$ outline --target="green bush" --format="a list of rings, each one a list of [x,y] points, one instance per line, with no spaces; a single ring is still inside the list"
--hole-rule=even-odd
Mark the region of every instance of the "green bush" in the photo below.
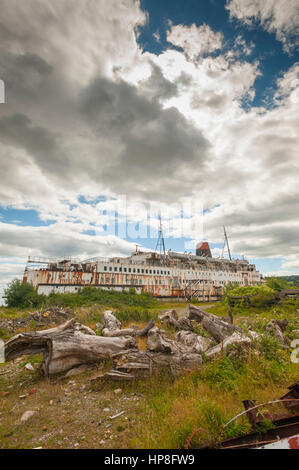
[[[266,279],[266,285],[270,288],[277,292],[282,290],[283,289],[289,289],[290,287],[289,283],[283,279],[281,278],[274,277],[270,277]]]
[[[4,290],[5,300],[7,307],[15,307],[24,308],[37,307],[41,305],[45,302],[46,296],[37,294],[37,289],[31,284],[24,284],[21,280],[16,279],[9,283],[8,287]]]
[[[216,361],[207,363],[205,368],[201,369],[193,374],[192,379],[195,386],[197,386],[198,382],[202,381],[208,384],[212,388],[217,384],[220,389],[227,390],[233,390],[235,385],[236,380],[243,374],[246,369],[246,358],[230,358],[226,356],[220,358]]]
[[[67,306],[73,308],[83,306],[90,306],[94,304],[104,305],[104,306],[113,308],[136,307],[148,308],[153,307],[157,304],[157,300],[148,293],[137,294],[134,289],[129,292],[125,291],[107,290],[91,286],[88,286],[78,290],[76,293],[52,293],[47,297],[47,305],[57,305],[66,307]]]
[[[58,293],[52,292],[47,296],[38,294],[36,289],[31,283],[25,284],[20,280],[14,279],[9,285],[5,292],[7,307],[27,308],[45,306],[57,306],[74,308],[84,306],[90,306],[94,304],[98,304],[117,309],[121,309],[133,307],[138,308],[145,309],[157,306],[157,299],[153,297],[149,294],[144,292],[137,294],[134,288],[129,291],[104,290],[100,288],[89,286],[83,288],[74,293]],[[147,313],[142,313],[140,320],[150,317]],[[139,320],[139,314],[135,312],[134,319]]]
[[[259,308],[268,306],[274,300],[275,292],[274,290],[266,285],[258,285],[254,286],[242,286],[234,287],[230,286],[230,288],[225,290],[224,299],[225,304],[233,304],[234,306],[243,307],[249,305]],[[239,299],[232,299],[235,297],[242,297]]]

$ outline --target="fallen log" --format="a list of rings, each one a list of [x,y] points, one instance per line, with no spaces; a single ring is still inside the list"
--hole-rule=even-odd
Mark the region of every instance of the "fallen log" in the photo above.
[[[183,317],[179,318],[176,311],[174,310],[170,310],[158,316],[160,322],[166,325],[174,328],[177,330],[186,330],[193,331],[193,327],[192,323],[187,317]]]
[[[187,347],[190,352],[195,353],[201,353],[206,351],[216,343],[212,340],[212,339],[201,336],[189,331],[180,331],[175,335],[175,340],[178,341]]]
[[[226,349],[230,346],[234,344],[244,344],[248,345],[252,343],[252,339],[256,339],[259,335],[255,332],[251,332],[252,337],[246,336],[236,331],[230,336],[225,338],[222,342],[210,349],[209,349],[205,352],[205,356],[210,359],[219,354],[226,351]]]
[[[101,389],[106,383],[115,382],[129,382],[133,380],[134,379],[134,375],[116,370],[113,369],[109,371],[102,374],[97,375],[97,376],[90,379],[91,385],[97,389]]]
[[[87,334],[77,330],[73,321],[70,321],[65,324],[53,329],[29,333],[22,333],[17,335],[8,341],[5,345],[5,361],[7,362],[19,356],[43,353],[43,358],[41,366],[41,370],[45,376],[65,372],[73,368],[83,364],[97,363],[113,356],[130,348],[136,348],[136,341],[133,337],[107,338],[99,336]]]
[[[114,369],[98,380],[104,381],[109,378],[117,380],[129,380],[137,376],[147,376],[156,371],[167,368],[175,375],[179,375],[185,371],[199,368],[202,363],[202,353],[211,358],[227,348],[230,344],[241,343],[250,343],[252,338],[244,334],[241,329],[227,323],[212,315],[193,307],[193,314],[200,320],[202,325],[213,335],[216,340],[223,338],[217,346],[211,347],[213,340],[197,335],[190,331],[180,330],[172,341],[164,332],[155,326],[152,319],[145,328],[138,330],[134,328],[131,335],[119,336],[98,336],[89,328],[78,323],[73,319],[55,328],[29,333],[21,333],[9,340],[5,345],[4,350],[6,362],[27,354],[43,354],[41,369],[45,376],[71,371],[85,364],[95,364],[107,359],[112,359]],[[121,324],[110,310],[103,320],[107,329],[111,328],[112,332],[125,331],[120,329]],[[148,351],[138,351],[135,337],[147,334],[147,343]],[[255,338],[259,334],[252,332],[252,337]]]
[[[189,320],[195,320],[201,323],[204,328],[210,333],[217,342],[223,341],[226,337],[230,336],[233,332],[238,331],[239,333],[243,333],[242,329],[230,323],[229,323],[210,313],[206,312],[202,309],[191,304],[189,306]]]
[[[106,311],[103,315],[103,324],[102,335],[106,337],[134,336],[145,336],[152,327],[154,326],[155,322],[152,318],[144,328],[139,330],[137,325],[130,328],[121,329],[121,323],[114,315],[112,311]]]
[[[183,353],[185,348],[181,345],[175,341],[171,340],[163,331],[156,327],[153,327],[149,332],[147,338],[147,347],[149,351],[158,352],[162,352],[170,354],[179,354]]]
[[[201,354],[192,353],[176,354],[159,353],[155,352],[130,350],[125,353],[118,356],[115,361],[115,369],[122,372],[141,378],[147,377],[165,370],[170,370],[174,376],[178,376],[187,371],[197,369],[201,366],[202,362]]]

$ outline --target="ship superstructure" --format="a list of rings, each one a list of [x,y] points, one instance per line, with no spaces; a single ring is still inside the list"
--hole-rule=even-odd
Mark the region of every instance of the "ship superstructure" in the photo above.
[[[53,260],[40,258],[29,258],[24,274],[24,283],[29,282],[38,288],[38,293],[47,295],[53,292],[75,292],[86,286],[94,286],[104,289],[127,290],[134,288],[138,294],[144,291],[158,297],[179,298],[190,299],[195,297],[201,300],[217,300],[223,293],[224,287],[229,283],[236,283],[241,286],[258,284],[262,281],[262,277],[253,264],[244,259],[236,259],[214,258],[210,256],[210,250],[206,241],[200,252],[201,256],[188,253],[180,253],[169,251],[165,253],[138,251],[127,257],[95,258],[82,261],[70,258]]]

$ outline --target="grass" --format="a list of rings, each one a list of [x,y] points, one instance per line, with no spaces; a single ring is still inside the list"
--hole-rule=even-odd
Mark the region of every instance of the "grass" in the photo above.
[[[210,362],[205,361],[200,369],[176,379],[166,371],[159,376],[127,385],[108,385],[101,391],[92,390],[89,379],[104,370],[105,364],[94,370],[70,379],[56,378],[50,380],[42,378],[37,370],[41,356],[26,357],[8,364],[0,365],[0,372],[10,370],[10,374],[0,375],[0,448],[75,448],[176,448],[209,446],[218,447],[221,440],[241,435],[251,431],[248,420],[245,415],[224,429],[224,424],[243,409],[242,400],[247,399],[256,400],[261,403],[278,398],[287,391],[287,386],[298,380],[298,365],[290,362],[290,351],[283,349],[269,333],[250,350],[232,346],[228,354]],[[137,323],[142,328],[152,317],[156,318],[165,309],[185,309],[185,303],[147,302],[135,305],[128,301],[121,303],[106,296],[107,303],[98,300],[89,305],[77,305],[74,310],[79,321],[95,329],[105,309],[112,308],[125,328]],[[294,338],[294,329],[299,329],[298,316],[299,302],[286,300],[268,308],[232,307],[235,323],[246,329],[252,329],[265,334],[265,327],[269,320],[287,318],[289,322],[286,333],[290,340]],[[0,318],[11,318],[27,314],[29,310],[0,309]],[[220,302],[207,310],[220,316],[227,316],[227,307]],[[20,418],[25,410],[33,410],[37,413],[25,424],[20,425]],[[122,410],[127,412],[115,421],[108,417]],[[146,349],[146,338],[138,338],[139,349]],[[29,371],[23,368],[28,361],[35,367],[35,371]],[[265,407],[260,412],[274,412],[275,408]],[[118,396],[113,391],[120,386],[123,392]],[[195,332],[201,334],[205,331],[198,325]],[[266,422],[260,432],[269,428],[270,424]],[[277,412],[283,412],[282,408],[278,405]],[[172,337],[175,331],[166,331]],[[20,399],[19,395],[26,395],[26,399]],[[108,407],[109,413],[103,410]]]
[[[279,353],[279,360],[267,359],[263,353],[258,356],[251,354],[241,361],[237,361],[225,357],[213,362],[206,364],[198,371],[184,376],[177,380],[169,388],[169,381],[163,381],[156,379],[150,382],[135,385],[147,395],[147,402],[146,409],[138,419],[136,427],[130,437],[129,446],[139,448],[184,448],[190,437],[194,432],[190,445],[198,448],[205,445],[217,446],[221,440],[250,432],[250,424],[245,416],[224,429],[223,425],[242,410],[242,399],[257,399],[262,402],[278,398],[285,392],[287,386],[298,378],[298,365],[290,363],[288,356],[280,356],[283,352]]]

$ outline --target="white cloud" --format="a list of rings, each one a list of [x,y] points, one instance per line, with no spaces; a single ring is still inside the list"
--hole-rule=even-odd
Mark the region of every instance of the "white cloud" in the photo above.
[[[299,270],[299,255],[295,254],[288,257],[284,260],[283,259],[282,268],[289,269],[295,269]]]
[[[248,25],[258,22],[270,33],[275,33],[278,40],[282,42],[285,50],[289,52],[299,44],[298,34],[299,32],[299,6],[297,0],[228,0],[226,7],[229,11],[231,17],[234,17]]]
[[[0,111],[0,169],[1,175],[0,204],[23,208],[36,208],[43,220],[51,219],[55,221],[50,227],[18,227],[7,224],[0,225],[0,256],[26,259],[29,254],[90,256],[96,254],[129,253],[134,246],[115,238],[96,237],[84,234],[99,222],[99,208],[112,209],[123,193],[138,202],[153,202],[162,208],[184,199],[198,201],[211,210],[205,217],[205,236],[212,242],[223,242],[222,225],[228,226],[233,252],[253,257],[282,257],[289,263],[297,262],[292,258],[298,251],[298,160],[297,156],[299,119],[298,96],[298,64],[280,77],[272,107],[250,108],[256,79],[261,73],[258,65],[236,55],[235,45],[231,54],[221,51],[222,35],[206,27],[173,26],[169,35],[183,51],[167,49],[158,56],[140,51],[134,33],[135,27],[145,21],[145,15],[135,1],[99,2],[93,10],[91,0],[72,2],[71,14],[67,14],[71,2],[63,0],[56,11],[51,1],[27,2],[25,8],[14,0],[2,2],[7,31],[1,30],[1,58],[9,100]],[[86,205],[78,202],[79,194],[90,200],[100,195],[108,196],[107,203]],[[197,237],[188,218],[185,228],[193,240]],[[129,213],[132,220],[139,219],[141,210],[130,208]],[[247,45],[240,36],[236,45],[246,53]],[[79,30],[86,33],[86,42],[82,40]],[[214,51],[219,51],[217,57],[206,55]],[[179,233],[179,225],[175,224],[173,234]],[[245,100],[249,106],[247,111],[242,105]],[[109,218],[101,214],[101,223]]]
[[[277,270],[275,271],[268,271],[264,273],[264,276],[267,277],[273,277],[288,276],[293,274],[295,274],[287,270]]]
[[[196,60],[206,54],[221,49],[223,37],[222,33],[213,31],[209,26],[205,24],[198,27],[194,23],[190,26],[179,25],[171,26],[171,30],[167,32],[167,41],[170,43],[183,49],[188,58],[192,60]]]

